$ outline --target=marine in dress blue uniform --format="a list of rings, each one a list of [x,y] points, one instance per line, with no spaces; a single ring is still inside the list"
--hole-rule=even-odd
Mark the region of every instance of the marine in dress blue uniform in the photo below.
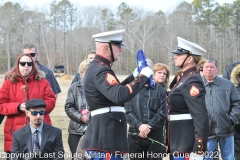
[[[179,67],[183,70],[178,73],[175,85],[169,93],[168,97],[169,117],[169,138],[168,143],[169,146],[168,151],[177,159],[176,157],[188,157],[191,153],[201,159],[204,157],[199,155],[206,151],[207,142],[208,134],[208,113],[206,108],[205,99],[205,89],[200,74],[197,70],[195,65],[189,67],[184,63],[189,63],[189,56],[195,57],[200,60],[201,55],[206,52],[203,48],[193,43],[179,37],[178,38],[178,48],[171,52],[177,56],[184,54],[188,55],[183,59],[182,63]]]
[[[113,31],[100,33],[92,36],[95,38],[96,46],[96,54],[95,58],[91,63],[87,69],[83,79],[85,96],[91,113],[91,119],[83,140],[83,149],[90,151],[99,151],[96,153],[109,153],[108,155],[118,153],[128,153],[127,130],[127,125],[125,112],[124,107],[124,103],[128,101],[136,95],[149,81],[149,77],[153,74],[152,70],[148,67],[143,68],[139,75],[134,77],[132,74],[120,83],[111,67],[114,61],[117,59],[118,51],[122,51],[121,47],[125,45],[122,41],[122,36],[125,30],[119,30]],[[136,77],[136,81],[133,83],[131,83],[134,79]]]

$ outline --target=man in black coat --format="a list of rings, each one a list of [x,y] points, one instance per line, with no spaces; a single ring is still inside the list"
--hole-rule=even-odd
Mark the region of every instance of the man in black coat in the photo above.
[[[33,99],[26,102],[26,114],[30,121],[27,125],[13,133],[13,139],[11,157],[12,160],[38,159],[41,160],[64,160],[64,152],[62,140],[62,134],[61,130],[55,127],[49,125],[43,122],[46,104],[42,99]]]

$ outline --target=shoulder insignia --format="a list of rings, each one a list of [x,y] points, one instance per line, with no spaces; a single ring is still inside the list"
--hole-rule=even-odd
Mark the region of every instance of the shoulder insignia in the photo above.
[[[113,85],[118,84],[117,80],[116,80],[115,76],[114,76],[111,74],[107,73],[106,76],[106,81],[110,84],[108,85]]]
[[[192,86],[189,92],[190,92],[190,96],[197,96],[200,92],[198,88],[193,85]]]

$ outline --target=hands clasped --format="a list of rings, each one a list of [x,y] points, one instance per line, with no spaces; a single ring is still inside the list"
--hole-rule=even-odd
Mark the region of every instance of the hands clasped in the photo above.
[[[81,116],[80,120],[86,124],[87,124],[90,118],[90,113],[88,109],[83,110],[81,112],[82,116]]]
[[[151,128],[152,127],[146,124],[141,124],[139,127],[140,134],[138,135],[143,138],[147,138],[147,135],[150,133],[151,129],[150,131]]]

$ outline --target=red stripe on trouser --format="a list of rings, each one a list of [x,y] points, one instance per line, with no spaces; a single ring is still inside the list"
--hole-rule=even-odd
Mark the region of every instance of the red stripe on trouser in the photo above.
[[[110,153],[106,153],[106,160],[110,160],[111,158]]]
[[[184,159],[186,160],[190,160],[188,156],[187,158]]]

